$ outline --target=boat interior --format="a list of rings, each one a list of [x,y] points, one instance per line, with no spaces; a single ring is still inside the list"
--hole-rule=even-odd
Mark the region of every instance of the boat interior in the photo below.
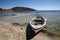
[[[41,17],[36,17],[32,22],[33,25],[43,25],[44,23],[44,19]]]

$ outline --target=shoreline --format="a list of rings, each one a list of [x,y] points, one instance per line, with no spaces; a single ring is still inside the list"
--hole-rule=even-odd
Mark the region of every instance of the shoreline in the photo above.
[[[10,40],[8,39],[13,40],[24,40],[26,39],[26,26],[28,25],[22,26],[15,25],[17,26],[10,24],[12,23],[6,22],[0,22],[0,36],[1,34],[0,39],[2,40]],[[30,40],[60,40],[60,37],[58,36],[56,36],[52,34],[47,33],[47,32],[42,30],[41,32],[40,32]],[[5,38],[4,36],[5,34]],[[31,33],[31,32],[30,31],[30,33]],[[14,36],[13,37],[13,35],[14,35]],[[2,38],[1,39],[1,37],[2,37]],[[14,39],[14,38],[15,38],[16,39]],[[6,39],[6,38],[7,38],[7,39]]]

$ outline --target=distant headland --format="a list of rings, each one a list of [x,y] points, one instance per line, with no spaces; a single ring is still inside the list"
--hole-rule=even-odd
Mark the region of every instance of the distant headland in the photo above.
[[[12,7],[14,8],[6,9],[0,8],[0,12],[13,12],[24,11],[36,11],[36,10],[31,8],[25,7]]]

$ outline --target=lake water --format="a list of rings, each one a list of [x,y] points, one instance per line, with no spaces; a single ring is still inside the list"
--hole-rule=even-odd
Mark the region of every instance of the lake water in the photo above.
[[[34,16],[36,16],[36,12],[32,11],[28,12],[27,11],[25,12],[0,12],[0,21],[6,22],[17,23],[24,24],[25,23],[29,23]],[[60,36],[60,11],[39,11],[39,15],[45,17],[47,19],[47,23],[46,28],[45,30],[51,33],[53,33]],[[16,14],[16,16],[11,16],[11,14]]]

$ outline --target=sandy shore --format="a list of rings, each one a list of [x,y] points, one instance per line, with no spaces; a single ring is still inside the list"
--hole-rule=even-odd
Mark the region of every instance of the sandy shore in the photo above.
[[[0,22],[0,40],[27,40],[26,37],[26,32],[27,30],[26,29],[27,25],[18,25],[20,24],[16,25],[17,24],[14,25],[8,22]],[[60,40],[60,37],[58,36],[56,36],[52,34],[50,34],[45,31],[42,31],[40,32],[33,37],[31,37],[33,38],[29,40]],[[31,32],[32,31],[28,32],[31,33]],[[33,34],[32,33],[32,35],[33,35]]]
[[[25,32],[25,28],[21,26],[14,26],[9,23],[4,22],[0,22],[0,40],[25,40],[26,38]]]

